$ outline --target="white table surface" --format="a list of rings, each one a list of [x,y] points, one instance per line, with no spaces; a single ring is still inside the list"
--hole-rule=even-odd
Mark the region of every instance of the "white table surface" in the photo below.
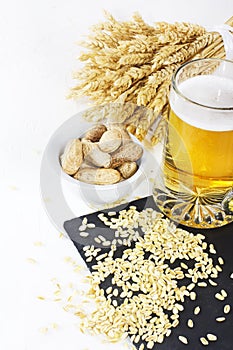
[[[75,103],[64,98],[72,84],[72,73],[78,66],[77,57],[80,49],[76,44],[88,30],[90,26],[103,19],[103,9],[109,10],[117,19],[129,19],[133,12],[139,11],[145,20],[150,23],[161,20],[170,22],[179,21],[189,21],[204,25],[221,24],[233,14],[233,0],[197,0],[193,1],[181,0],[107,0],[66,0],[43,0],[39,1],[19,0],[1,1],[0,14],[0,76],[1,104],[0,145],[1,233],[0,256],[1,285],[0,290],[0,349],[9,350],[50,350],[125,349],[125,344],[104,344],[101,339],[81,334],[77,326],[78,320],[72,314],[65,312],[59,304],[50,300],[53,290],[51,279],[56,278],[63,285],[73,283],[79,290],[83,289],[82,276],[73,273],[72,266],[64,261],[65,257],[69,256],[79,264],[83,264],[76,250],[68,239],[59,238],[59,234],[48,218],[41,203],[39,185],[39,173],[42,154],[50,136],[62,122],[87,106],[80,103]],[[39,331],[45,327],[49,328],[47,334],[43,334]],[[49,300],[41,301],[36,298],[40,295],[44,296]],[[34,246],[37,241],[43,242],[43,246]],[[88,206],[83,206],[82,212],[88,212]],[[30,263],[30,258],[36,259],[36,263]],[[58,325],[57,329],[51,328],[53,323]]]

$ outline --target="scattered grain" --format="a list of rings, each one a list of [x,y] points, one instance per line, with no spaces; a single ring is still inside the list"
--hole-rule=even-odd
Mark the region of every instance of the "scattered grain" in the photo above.
[[[207,345],[209,344],[208,340],[206,338],[202,337],[201,336],[200,341],[201,343],[206,346]]]
[[[192,319],[188,319],[187,324],[189,328],[193,328],[194,327],[194,323]]]
[[[38,262],[33,258],[27,258],[27,262],[28,262],[32,264],[36,264]]]
[[[207,287],[207,283],[205,282],[199,282],[198,285],[200,287]]]
[[[215,266],[215,267],[218,272],[222,272],[222,268],[218,265]]]
[[[112,343],[121,339],[127,330],[129,336],[136,334],[133,339],[139,342],[143,340],[153,348],[156,343],[162,343],[165,337],[170,335],[172,327],[178,326],[180,313],[184,308],[185,297],[195,300],[197,296],[193,290],[198,283],[203,287],[204,279],[208,279],[211,273],[218,274],[218,270],[212,272],[213,262],[209,260],[207,251],[204,253],[202,247],[204,236],[192,234],[182,229],[174,227],[168,219],[163,219],[160,214],[149,208],[139,211],[133,205],[129,210],[124,209],[118,213],[117,217],[113,216],[106,222],[105,215],[99,215],[104,224],[110,227],[118,232],[114,244],[110,241],[103,241],[101,235],[97,236],[102,245],[111,246],[109,253],[100,254],[101,250],[93,245],[85,246],[83,250],[88,262],[95,258],[97,264],[92,266],[92,272],[88,282],[91,286],[88,296],[96,300],[96,310],[82,320],[81,329],[88,329],[92,332],[105,334]],[[113,257],[118,239],[124,244],[129,240],[136,242],[134,246],[125,248],[121,256]],[[189,268],[186,264],[175,268],[170,266],[166,261],[174,262],[185,259],[195,261],[194,266]],[[186,277],[185,271],[189,274],[191,283],[187,286],[178,287],[178,282]],[[101,284],[109,277],[113,286],[103,290]],[[122,300],[119,306],[115,298],[119,295]],[[191,329],[194,324],[190,318],[187,323]],[[198,314],[201,307],[196,307],[193,313]],[[168,317],[166,310],[172,310],[172,315]],[[159,309],[159,314],[154,316],[154,309]],[[143,236],[139,236],[139,230],[143,232]],[[151,321],[145,323],[145,317]],[[149,256],[145,256],[145,252],[149,252]]]
[[[82,221],[82,225],[87,225],[88,221],[87,217],[84,217]]]
[[[217,336],[211,333],[208,333],[207,335],[207,339],[210,341],[217,341],[218,337],[217,339]]]
[[[195,289],[195,285],[196,284],[192,283],[187,286],[187,290],[191,291],[194,287]]]
[[[111,242],[109,241],[103,241],[102,244],[104,246],[110,246],[111,244]]]
[[[137,334],[134,340],[134,344],[135,342],[137,344],[140,340],[140,336],[141,335]]]
[[[180,304],[176,303],[175,306],[178,311],[183,311],[184,310],[184,306]],[[174,309],[173,308],[173,310],[174,310]]]
[[[225,314],[226,314],[230,313],[231,309],[231,306],[228,304],[227,303],[224,307],[224,310],[223,310]]]
[[[180,341],[181,342],[184,344],[188,344],[188,339],[184,336],[178,336],[178,338]]]
[[[217,317],[216,320],[218,322],[223,322],[227,319],[224,317]]]
[[[212,281],[214,280],[209,279],[209,283],[213,286],[217,286],[218,285],[217,282]]]
[[[49,329],[47,328],[49,327],[42,327],[41,329],[40,327],[40,331],[39,329],[40,333],[45,334],[47,334]]]
[[[190,299],[194,301],[195,299],[196,301],[196,293],[192,291],[190,294]]]
[[[114,211],[109,211],[108,214],[108,216],[115,216],[116,214],[116,212]]]
[[[182,268],[187,269],[188,269],[188,267],[185,263],[181,262],[181,264],[180,264]]]
[[[90,255],[86,260],[86,262],[91,262],[93,259],[92,255],[91,257]]]
[[[209,247],[209,252],[212,254],[216,254],[216,250],[213,244],[210,244]]]
[[[44,243],[40,241],[36,241],[35,243],[34,241],[34,246],[40,247],[44,246]]]
[[[220,265],[224,265],[224,259],[222,257],[218,257],[218,261]]]
[[[106,289],[106,293],[109,294],[112,292],[112,286],[111,286]]]
[[[91,228],[91,229],[96,227],[97,226],[93,223],[87,223],[87,228]]]
[[[116,287],[113,291],[113,296],[117,297],[119,293],[118,289]]]
[[[154,342],[152,340],[147,343],[147,347],[148,349],[152,349],[154,346]]]
[[[81,231],[81,232],[86,230],[87,227],[88,226],[83,224],[79,226],[79,231]]]
[[[221,295],[225,298],[229,295],[227,293],[223,288],[221,291]]]
[[[104,236],[100,235],[98,235],[98,237],[102,242],[106,241],[106,238]]]
[[[84,231],[81,231],[79,234],[80,236],[85,238],[89,236],[89,233]]]
[[[194,310],[194,315],[198,315],[200,313],[201,309],[199,306],[196,306]]]
[[[221,301],[223,301],[225,299],[223,295],[219,293],[216,293],[215,296],[215,298]]]
[[[108,254],[107,253],[103,253],[103,254],[97,256],[96,259],[98,261],[104,259],[106,257],[107,257]]]
[[[117,300],[113,300],[112,303],[114,307],[117,307],[118,305]]]

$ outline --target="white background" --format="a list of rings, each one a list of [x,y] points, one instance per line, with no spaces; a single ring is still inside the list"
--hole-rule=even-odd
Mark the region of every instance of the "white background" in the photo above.
[[[110,345],[102,343],[100,339],[81,334],[76,325],[78,319],[63,310],[61,306],[49,300],[41,301],[37,299],[38,294],[50,298],[53,289],[50,279],[56,277],[58,281],[64,284],[71,282],[82,290],[80,275],[72,273],[72,266],[64,262],[64,257],[69,256],[81,264],[81,260],[70,242],[66,239],[59,238],[59,234],[47,217],[41,204],[39,186],[39,174],[41,157],[49,138],[59,125],[85,106],[64,98],[72,84],[72,73],[78,66],[76,59],[80,49],[76,44],[88,31],[90,26],[103,19],[103,8],[109,11],[118,19],[128,20],[134,11],[139,11],[143,18],[150,23],[157,21],[187,21],[203,24],[221,24],[233,15],[233,0],[197,0],[193,1],[181,0],[107,0],[42,0],[38,1],[28,0],[1,1],[0,6],[0,138],[0,176],[1,226],[0,259],[0,349],[7,350],[57,350],[112,349],[126,349],[123,344]],[[50,330],[46,335],[38,331],[45,326]],[[38,247],[33,244],[39,240],[45,245]],[[55,322],[59,328],[55,331],[50,325]],[[28,257],[36,260],[35,264],[28,262]]]

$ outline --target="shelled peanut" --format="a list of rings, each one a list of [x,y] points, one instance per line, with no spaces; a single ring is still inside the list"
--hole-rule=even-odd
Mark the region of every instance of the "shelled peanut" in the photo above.
[[[102,124],[98,124],[86,132],[82,138],[73,139],[68,142],[63,153],[60,158],[63,171],[77,180],[91,184],[102,185],[114,184],[129,178],[138,170],[138,162],[142,156],[143,152],[142,146],[134,142],[125,128],[119,125],[112,125],[106,126]]]

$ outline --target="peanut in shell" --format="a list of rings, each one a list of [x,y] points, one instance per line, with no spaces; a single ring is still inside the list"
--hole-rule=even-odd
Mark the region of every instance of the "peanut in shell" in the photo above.
[[[99,148],[104,152],[111,153],[115,151],[120,147],[122,140],[121,134],[119,130],[115,129],[114,129],[104,132],[99,141]]]
[[[78,170],[83,160],[83,156],[82,145],[81,141],[78,139],[71,139],[67,144],[65,148],[64,152],[61,157],[61,165],[64,172],[70,175],[71,175],[75,174]]]
[[[87,169],[81,169],[77,172],[76,177],[76,179],[90,184],[103,185],[108,185],[116,183],[120,181],[121,177],[120,173],[117,170],[113,169],[105,169],[101,168],[97,169],[90,169],[85,168]]]

